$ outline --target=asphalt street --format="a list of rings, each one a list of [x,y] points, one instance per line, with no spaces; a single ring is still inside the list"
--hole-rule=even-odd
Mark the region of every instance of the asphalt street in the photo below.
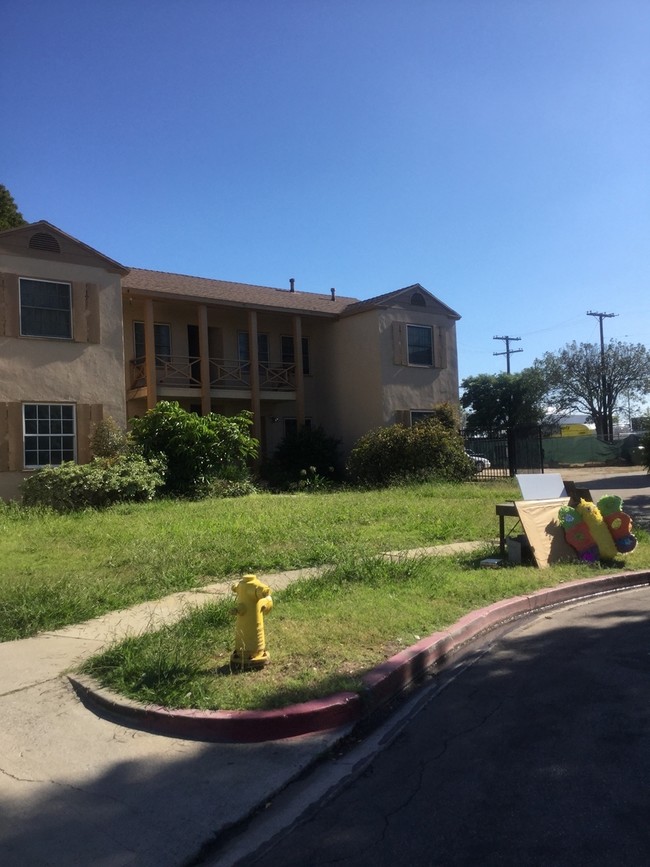
[[[276,839],[262,844],[254,855],[236,847],[205,863],[217,865],[254,864],[263,867],[282,865],[446,865],[650,865],[650,588],[620,592],[550,611],[520,623],[471,652],[464,667],[448,672],[417,696],[396,729],[392,721],[371,747],[362,743],[346,764],[357,768],[316,797],[304,786],[294,794],[303,806],[312,804],[306,814],[299,818],[289,790],[275,807]],[[331,775],[332,767],[312,774],[311,786],[319,788],[318,773]],[[284,810],[286,821],[293,815],[293,826],[282,831]],[[248,847],[255,835],[251,826]]]

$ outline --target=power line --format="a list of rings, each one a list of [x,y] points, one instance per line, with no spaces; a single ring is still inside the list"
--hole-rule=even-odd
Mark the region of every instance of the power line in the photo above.
[[[510,355],[516,352],[522,352],[524,349],[518,349],[514,350],[510,349],[510,341],[518,341],[522,339],[520,337],[502,336],[494,336],[493,340],[503,340],[506,344],[506,350],[503,352],[494,352],[493,355],[506,355],[507,359],[507,373],[510,374]]]

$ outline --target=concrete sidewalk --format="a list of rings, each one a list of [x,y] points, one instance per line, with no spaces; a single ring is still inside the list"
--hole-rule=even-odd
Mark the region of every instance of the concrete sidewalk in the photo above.
[[[188,609],[231,594],[231,580],[106,615],[89,622],[23,640],[0,644],[0,863],[55,867],[73,864],[159,866],[183,864],[211,839],[258,808],[308,767],[349,731],[349,727],[330,732],[258,744],[215,744],[151,734],[107,721],[86,710],[63,674],[113,641],[179,619]],[[318,570],[299,570],[287,573],[259,576],[275,590]],[[473,542],[412,552],[408,555],[457,553],[477,548]]]

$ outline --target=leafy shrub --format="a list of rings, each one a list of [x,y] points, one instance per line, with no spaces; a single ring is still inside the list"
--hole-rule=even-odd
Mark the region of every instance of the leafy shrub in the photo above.
[[[103,508],[122,501],[142,501],[151,500],[163,485],[164,465],[160,462],[151,462],[138,455],[122,455],[116,459],[96,458],[88,464],[80,465],[68,461],[58,466],[43,467],[22,483],[23,504],[27,506],[47,506],[61,512],[78,510],[89,507]]]
[[[230,473],[240,471],[246,468],[247,461],[257,455],[258,443],[249,433],[253,415],[248,411],[227,417],[213,413],[201,416],[183,410],[177,402],[161,401],[143,416],[132,420],[132,438],[142,451],[145,457],[163,456],[166,463],[165,490],[170,493],[183,496],[196,496],[205,495],[212,480],[219,477],[228,478]]]
[[[373,486],[382,486],[412,480],[422,481],[436,479],[451,481],[461,481],[471,477],[473,467],[465,453],[462,439],[454,427],[450,428],[446,419],[430,418],[411,427],[400,425],[379,428],[363,436],[354,446],[348,459],[348,471],[352,480],[358,484]]]
[[[298,482],[291,484],[289,489],[306,492],[321,492],[329,490],[332,486],[332,479],[319,474],[313,465],[308,468],[300,471]]]
[[[240,479],[216,479],[211,482],[208,489],[208,495],[217,498],[232,498],[246,496],[259,492],[257,488],[251,480],[246,478]]]
[[[454,406],[449,403],[443,403],[432,408],[428,422],[437,422],[449,431],[454,432],[458,430],[460,421],[460,417],[458,412]]]
[[[323,489],[341,476],[341,467],[340,444],[338,440],[328,435],[321,426],[313,429],[303,427],[299,431],[287,434],[279,444],[270,460],[264,468],[264,475],[273,487],[284,489]]]
[[[113,458],[126,453],[129,446],[127,433],[122,430],[112,417],[109,416],[97,424],[94,429],[91,439],[91,444],[92,452],[95,457],[100,457]]]

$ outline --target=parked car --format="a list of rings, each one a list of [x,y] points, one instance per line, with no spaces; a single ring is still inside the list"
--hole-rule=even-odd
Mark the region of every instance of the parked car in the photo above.
[[[478,472],[488,469],[491,467],[490,461],[485,457],[467,449],[466,448],[465,452],[468,458],[474,463],[475,471]]]

